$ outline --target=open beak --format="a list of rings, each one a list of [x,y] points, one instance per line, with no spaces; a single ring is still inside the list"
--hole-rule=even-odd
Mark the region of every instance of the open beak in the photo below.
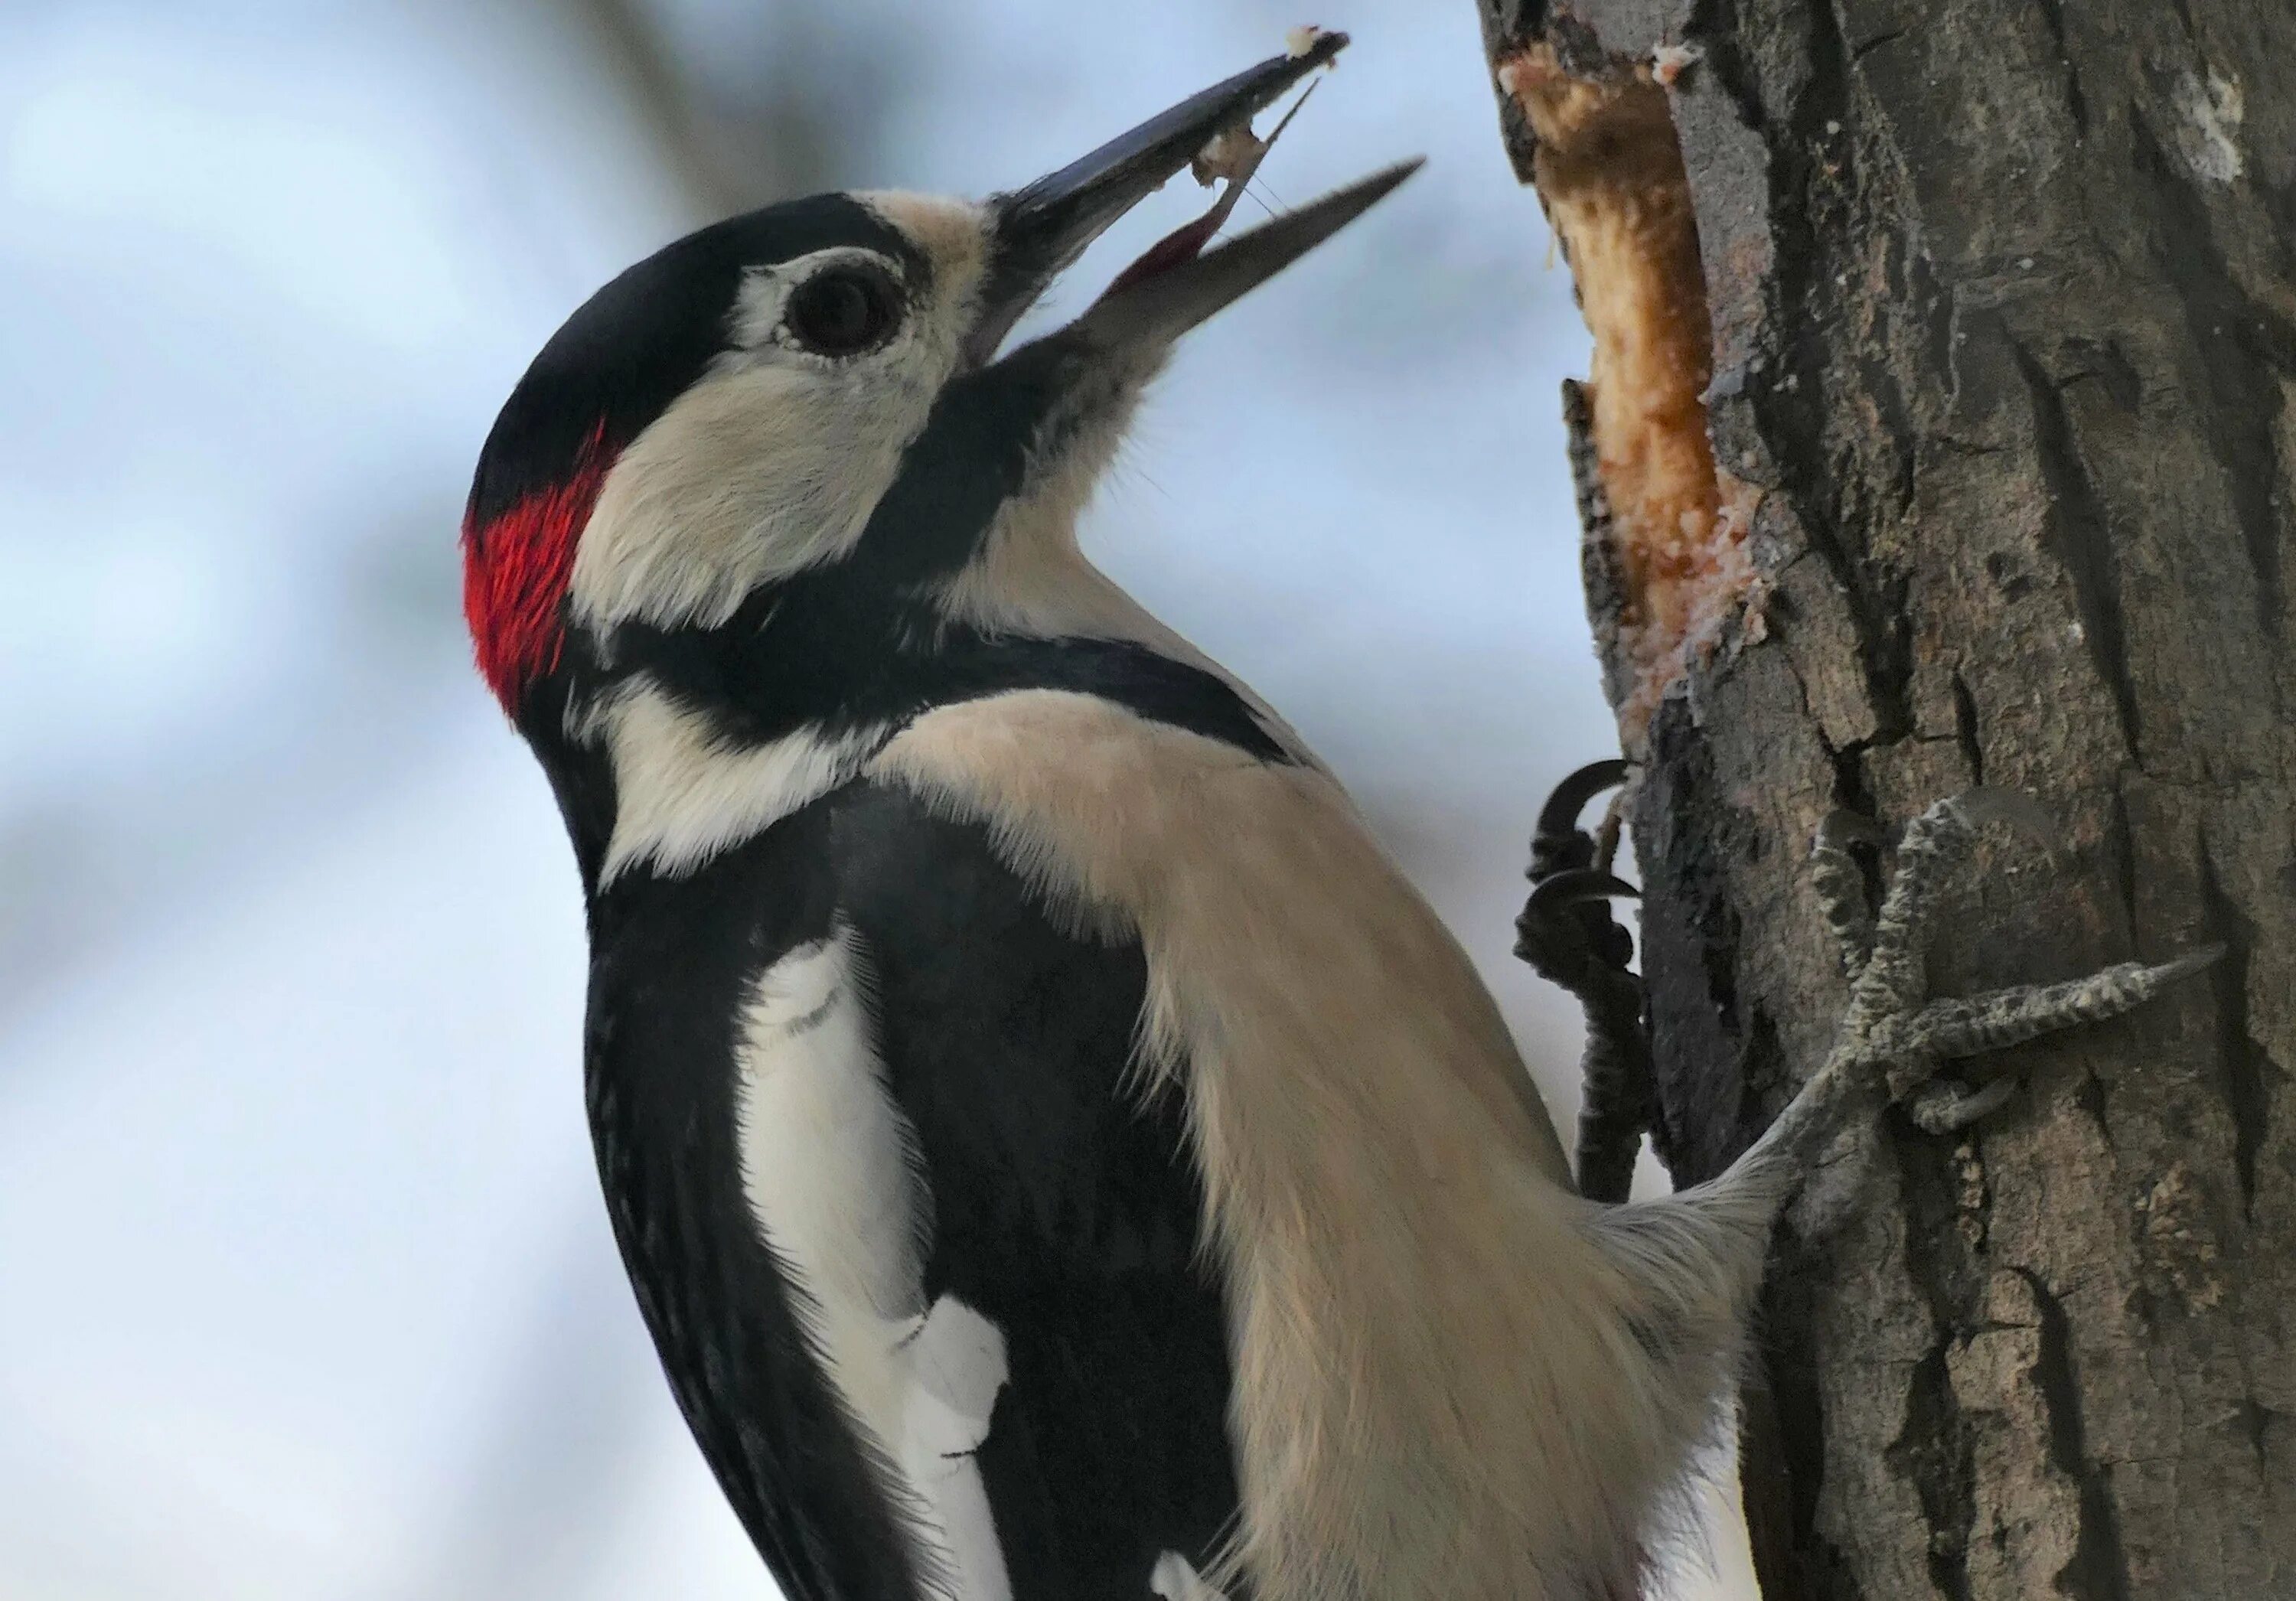
[[[966,343],[966,366],[989,362],[1006,334],[1054,278],[1119,218],[1185,168],[1222,134],[1241,127],[1311,72],[1331,62],[1349,41],[1343,33],[1318,33],[1297,53],[1272,58],[1181,103],[1068,166],[1020,190],[991,199],[997,250],[980,321]],[[1383,169],[1204,253],[1210,229],[1195,237],[1185,229],[1142,258],[1074,326],[1095,342],[1177,338],[1312,249],[1402,182],[1421,164],[1414,159]]]

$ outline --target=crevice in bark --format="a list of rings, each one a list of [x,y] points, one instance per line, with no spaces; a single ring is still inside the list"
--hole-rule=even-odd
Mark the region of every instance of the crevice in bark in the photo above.
[[[1850,349],[1857,372],[1880,418],[1882,437],[1892,442],[1894,461],[1890,488],[1895,497],[1894,512],[1901,518],[1911,514],[1916,503],[1917,433],[1902,383],[1896,354],[1884,342],[1870,340],[1859,341]],[[1906,275],[1907,249],[1901,237],[1890,234],[1880,242],[1889,304],[1913,305],[1913,291]]]
[[[1920,319],[1931,381],[1945,381],[1948,396],[1955,392],[1957,365],[1956,337],[1958,328],[1958,310],[1955,297],[1938,279],[1935,269],[1924,252],[1909,250],[1906,280],[1910,296],[1908,305]],[[1956,442],[1940,439],[1949,445]]]
[[[1827,242],[1849,236],[1850,198],[1863,181],[1855,139],[1845,133],[1852,122],[1850,52],[1830,3],[1808,6],[1808,71],[1779,138],[1769,144],[1773,275],[1767,295],[1769,327],[1792,331],[1792,342],[1781,355],[1785,377],[1756,391],[1752,401],[1778,472],[1778,484],[1814,549],[1831,569],[1846,603],[1880,739],[1899,738],[1913,729],[1911,650],[1898,605],[1904,589],[1886,574],[1872,574],[1864,534],[1870,519],[1854,501],[1861,475],[1834,462],[1832,419],[1844,398],[1836,392],[1840,326],[1847,320],[1833,280],[1837,259]],[[1911,460],[1900,460],[1894,478],[1900,505],[1911,484]],[[1860,354],[1856,363],[1869,382],[1879,369],[1871,355]]]
[[[2200,888],[2204,925],[2210,936],[2226,946],[2226,956],[2210,970],[2222,1089],[2232,1126],[2235,1167],[2244,1221],[2253,1222],[2259,1153],[2270,1121],[2276,1091],[2284,1074],[2250,1029],[2247,989],[2256,928],[2224,891],[2205,846],[2202,851]]]
[[[1497,29],[1497,42],[1509,45],[1519,45],[1527,42],[1543,29],[1546,21],[1548,7],[1546,0],[1494,0],[1485,13],[1496,19]]]
[[[2103,1077],[2092,1069],[2084,1071],[2080,1080],[2072,1092],[2075,1104],[2092,1122],[2097,1130],[2101,1142],[2109,1152],[2114,1148],[2114,1138],[2109,1115],[2109,1088]]]
[[[1862,1601],[1864,1590],[1819,1523],[1826,1480],[1827,1422],[1823,1392],[1816,1381],[1821,1354],[1811,1345],[1809,1279],[1795,1270],[1797,1246],[1782,1230],[1771,1252],[1759,1347],[1759,1378],[1745,1389],[1741,1404],[1767,1423],[1740,1441],[1743,1500],[1761,1593],[1769,1601],[1823,1595],[1835,1601]]]
[[[2272,497],[2283,474],[2276,427],[2285,400],[2274,372],[2296,373],[2296,329],[2254,301],[2234,279],[2216,236],[2210,209],[2141,115],[2131,114],[2134,168],[2149,185],[2161,230],[2161,269],[2183,308],[2186,335],[2201,356],[2196,395],[2205,424],[2202,431],[2220,468],[2257,591],[2257,621],[2268,637],[2276,637],[2283,622],[2280,577],[2280,513]]]
[[[1871,52],[1906,36],[1911,29],[1908,26],[1892,29],[1861,41],[1850,50],[1850,59],[1853,62],[1861,60]]]
[[[2128,1564],[2104,1468],[2087,1452],[2079,1376],[2072,1353],[2070,1324],[2062,1303],[2035,1271],[2021,1267],[2015,1269],[2030,1291],[2039,1315],[2038,1348],[2030,1375],[2041,1398],[2048,1427],[2050,1462],[2077,1487],[2079,1511],[2078,1538],[2074,1552],[2053,1580],[2055,1590],[2078,1601],[2133,1601]]]
[[[1697,0],[1684,29],[1685,37],[1696,38],[1707,53],[1701,67],[1726,94],[1742,126],[1759,135],[1768,121],[1753,72],[1737,42],[1739,36],[1735,0]]]
[[[2105,844],[2111,854],[2113,871],[2113,883],[2126,923],[2124,927],[2131,938],[2138,925],[2135,828],[2130,814],[2126,784],[2117,784],[2113,790]]]
[[[1976,1601],[1968,1563],[1968,1544],[1976,1522],[1976,1475],[1973,1433],[1952,1383],[1949,1357],[1956,1344],[1965,1338],[1978,1303],[1980,1265],[1975,1259],[1980,1236],[1964,1231],[1961,1186],[1951,1170],[1958,1156],[1949,1142],[1919,1139],[1892,1142],[1904,1173],[1909,1212],[1906,1223],[1906,1266],[1931,1317],[1931,1345],[1916,1365],[1908,1385],[1900,1432],[1886,1449],[1886,1460],[1914,1486],[1927,1529],[1927,1565],[1931,1582],[1952,1601]]]
[[[2088,112],[2078,68],[2074,62],[2067,39],[2062,0],[2038,0],[2040,14],[2064,67],[2068,111],[2078,135],[2085,137],[2088,130]]]
[[[1824,740],[1822,731],[1816,738],[1833,770],[1833,800],[1844,809],[1869,818],[1879,819],[1879,803],[1872,790],[1864,759],[1873,742],[1857,741],[1837,749]],[[1878,889],[1879,883],[1869,863],[1867,874],[1869,892]],[[1860,848],[1857,853],[1863,863],[1871,853]]]
[[[1799,1482],[1791,1467],[1786,1441],[1822,1420],[1797,1421],[1790,1429],[1782,1415],[1782,1400],[1772,1383],[1772,1374],[1792,1369],[1792,1359],[1784,1351],[1759,1338],[1757,1333],[1738,1399],[1739,1489],[1759,1593],[1776,1601],[1799,1594],[1790,1552],[1801,1542],[1800,1529],[1814,1516],[1815,1498],[1799,1492]],[[1779,1538],[1761,1539],[1756,1531],[1776,1531]]]
[[[2273,226],[2275,237],[2284,242],[2296,242],[2296,183],[2274,184],[2259,174],[2253,181],[2253,188]],[[2280,261],[2284,272],[2295,253],[2284,242]]]
[[[2289,1415],[2258,1402],[2252,1397],[2244,1399],[2241,1408],[2240,1425],[2251,1451],[2260,1466],[2269,1462],[2268,1437],[2275,1424],[2284,1424],[2289,1421]]]
[[[2133,755],[2139,750],[2137,694],[2126,654],[2120,579],[2105,511],[2073,437],[2070,421],[2057,387],[2030,351],[2003,331],[2030,398],[2038,463],[2049,493],[2047,546],[2070,579],[2087,656],[2112,697],[2124,744]]]
[[[1968,1427],[1955,1397],[1948,1370],[1947,1342],[1941,1341],[1917,1362],[1908,1384],[1903,1428],[1890,1449],[1889,1461],[1913,1482],[1929,1530],[1928,1572],[1932,1584],[1951,1601],[1975,1601],[1967,1563],[1967,1543],[1975,1518],[1974,1470]]]
[[[1956,718],[1956,736],[1973,787],[1984,784],[1984,764],[1979,713],[1972,693],[1964,676],[1957,668],[1952,675],[1951,685]]]
[[[1716,784],[1702,743],[1678,699],[1664,703],[1652,727],[1652,763],[1638,809],[1647,824],[1642,962],[1652,1039],[1667,1045],[1655,1064],[1660,1118],[1652,1135],[1676,1182],[1689,1184],[1718,1173],[1759,1134],[1764,1120],[1750,1076],[1777,1059],[1775,1034],[1766,1019],[1740,1017],[1734,973],[1715,963],[1715,955],[1738,949],[1739,921],[1716,858],[1698,849],[1713,825]],[[1700,1075],[1702,1064],[1734,1061],[1742,1070],[1729,1075]]]

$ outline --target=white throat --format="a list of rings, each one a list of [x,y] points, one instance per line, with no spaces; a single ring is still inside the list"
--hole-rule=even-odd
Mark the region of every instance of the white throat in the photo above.
[[[810,725],[759,745],[739,745],[727,740],[703,713],[678,705],[658,684],[642,675],[613,690],[580,713],[571,732],[578,743],[603,745],[614,772],[614,822],[599,876],[602,888],[635,866],[669,877],[686,874],[717,855],[755,836],[852,778],[890,732],[882,725],[830,734]]]

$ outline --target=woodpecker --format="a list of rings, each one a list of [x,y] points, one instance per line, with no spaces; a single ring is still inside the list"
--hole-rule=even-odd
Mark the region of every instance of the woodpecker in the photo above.
[[[793,1600],[1531,1601],[1632,1595],[1734,1367],[1771,1222],[1800,1162],[1875,1102],[1890,1062],[1948,1055],[2133,1006],[2169,969],[2116,969],[2081,986],[1928,1005],[1916,980],[1923,897],[1905,886],[1857,938],[1843,1041],[1749,1155],[1702,1190],[1628,1206],[1584,1200],[1499,1012],[1459,946],[1377,843],[1334,777],[1258,694],[1137,604],[1078,553],[1076,521],[1175,340],[1350,222],[1410,174],[1401,163],[1210,249],[1203,226],[1175,234],[1067,326],[1005,351],[1022,312],[1108,224],[1237,129],[1345,45],[1327,33],[1191,98],[1050,177],[980,203],[877,192],[804,198],[706,226],[627,270],[573,314],[516,386],[482,450],[463,529],[467,613],[481,671],[548,775],[583,877],[591,952],[584,1081],[598,1169],[618,1245],[677,1402],[735,1513]],[[1965,801],[1916,820],[1900,859],[1930,862],[1987,815]],[[1613,880],[1582,866],[1548,900],[1611,894]]]

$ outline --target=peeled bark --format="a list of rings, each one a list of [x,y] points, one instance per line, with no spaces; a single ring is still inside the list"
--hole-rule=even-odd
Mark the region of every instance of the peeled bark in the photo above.
[[[1661,1154],[1684,1183],[1725,1166],[1822,1056],[1842,989],[1804,866],[1819,818],[1839,806],[1898,825],[1936,798],[1980,784],[2031,791],[2062,826],[2054,854],[1999,840],[1965,874],[1931,960],[1940,993],[2047,979],[2224,940],[2229,958],[2132,1018],[2014,1053],[2028,1086],[2003,1113],[1956,1141],[1886,1120],[1850,1223],[1816,1238],[1782,1229],[1745,1418],[1746,1506],[1766,1593],[1773,1597],[2296,1597],[2296,5],[2276,0],[1481,0],[1505,138],[1570,255],[1598,350],[1578,416],[1591,622],[1627,752],[1643,764],[1629,814],[1641,873]]]

